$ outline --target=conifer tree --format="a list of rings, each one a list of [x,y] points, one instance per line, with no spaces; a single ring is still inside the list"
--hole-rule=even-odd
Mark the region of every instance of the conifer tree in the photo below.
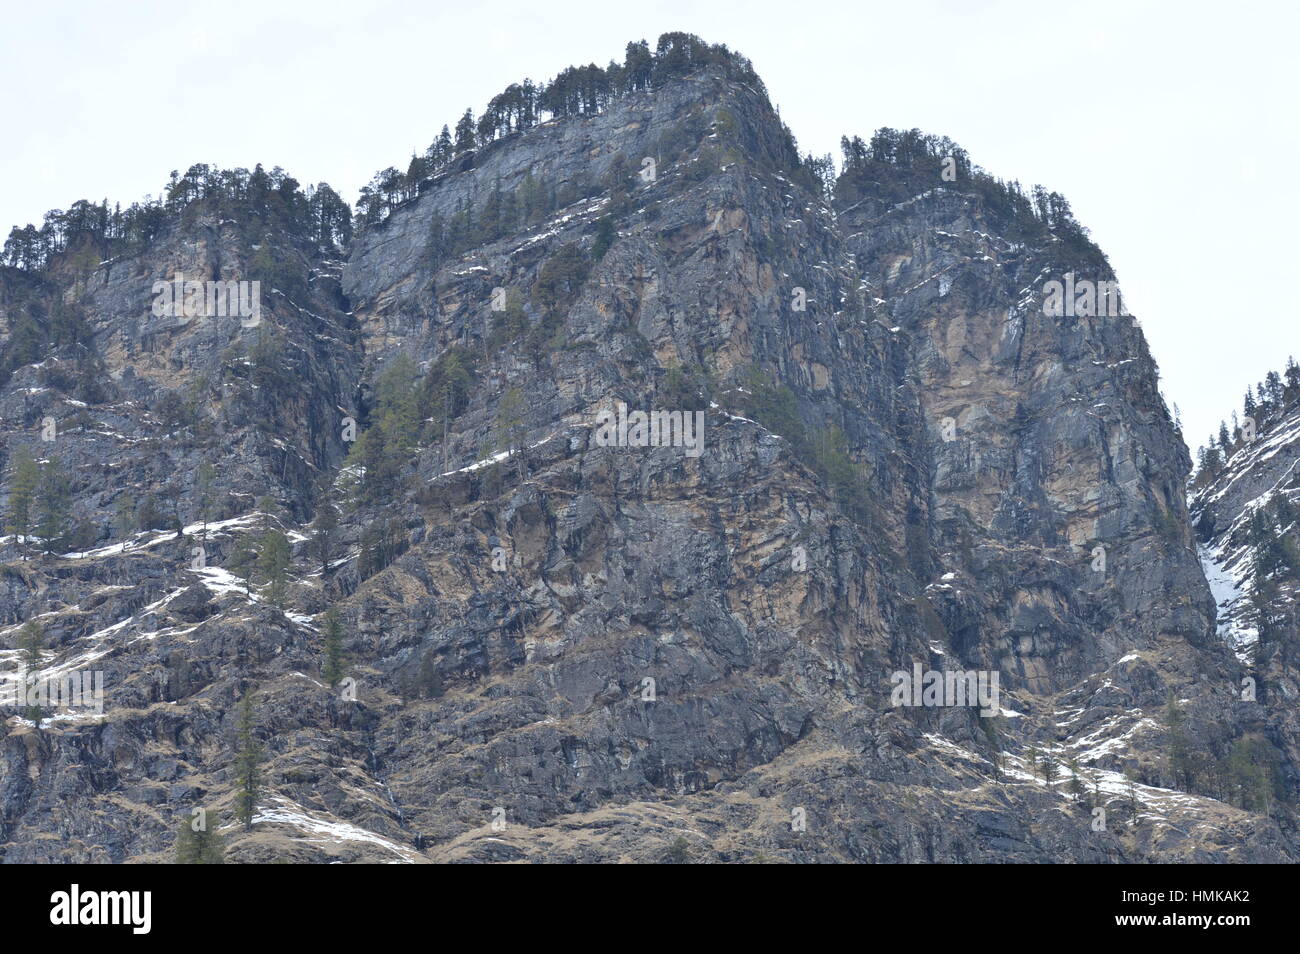
[[[251,582],[257,567],[259,553],[251,534],[240,534],[234,543],[230,554],[227,560],[229,570],[244,583],[246,595],[251,597]]]
[[[1040,763],[1044,779],[1050,789],[1057,776],[1057,763],[1054,756],[1049,753],[1043,753]]]
[[[45,635],[42,625],[35,620],[28,620],[19,631],[17,642],[20,658],[27,669],[31,670],[39,667],[42,660]]]
[[[613,244],[617,237],[617,231],[612,216],[606,215],[598,221],[596,234],[592,248],[592,259],[599,261]]]
[[[277,529],[270,529],[263,534],[260,541],[257,563],[258,570],[269,584],[268,598],[273,605],[282,608],[285,600],[287,583],[287,571],[292,555],[291,547],[285,534]]]
[[[323,632],[324,638],[322,670],[322,676],[332,690],[346,674],[346,668],[343,650],[343,625],[336,609],[331,608],[326,614]]]
[[[153,493],[147,493],[141,500],[136,509],[136,520],[137,528],[141,530],[158,530],[166,528],[168,524],[168,520],[161,508],[156,497]]]
[[[136,530],[136,513],[134,504],[128,494],[122,494],[115,505],[115,513],[113,521],[114,530],[118,537],[124,539],[130,536]]]
[[[1194,762],[1189,739],[1184,726],[1186,716],[1172,691],[1168,698],[1165,717],[1167,727],[1166,746],[1170,769],[1173,775],[1175,785],[1189,790],[1195,783]]]
[[[335,537],[339,521],[338,510],[326,494],[319,503],[312,524],[312,551],[320,562],[322,574],[327,578],[332,572],[332,565],[335,546]]]
[[[239,704],[236,744],[237,748],[235,767],[237,789],[235,802],[237,819],[241,822],[246,830],[251,830],[261,783],[259,765],[263,749],[255,734],[256,726],[252,689],[247,689]]]
[[[204,538],[206,538],[208,523],[214,503],[214,489],[216,478],[215,470],[208,461],[204,460],[199,466],[196,473],[196,499]]]
[[[454,152],[459,153],[475,148],[475,123],[472,110],[467,108],[460,120],[456,123]]]
[[[1071,774],[1069,785],[1069,789],[1077,801],[1082,796],[1084,789],[1077,760],[1071,757],[1068,764]]]
[[[452,136],[448,126],[444,124],[432,148],[435,161],[439,164],[446,162],[452,155],[454,150]]]
[[[200,827],[195,827],[204,816],[184,817],[177,828],[174,850],[176,864],[224,864],[224,846],[214,818],[212,825],[206,824],[206,818]]]
[[[30,450],[26,446],[15,449],[10,467],[9,495],[5,515],[5,531],[17,537],[25,560],[28,541],[33,526],[35,497],[39,480],[39,470]]]
[[[50,459],[41,467],[36,496],[37,524],[36,533],[43,541],[43,548],[46,554],[52,553],[67,532],[70,516],[71,494],[67,478],[57,459]]]
[[[1125,771],[1127,800],[1130,810],[1135,821],[1137,817],[1139,809],[1136,785],[1131,769]]]
[[[19,631],[16,644],[23,667],[23,677],[19,682],[19,690],[24,696],[28,681],[34,677],[40,669],[44,651],[45,635],[42,625],[34,620],[28,620]],[[39,727],[44,713],[39,705],[33,704],[24,706],[25,717],[31,720]],[[23,706],[23,700],[19,698],[18,703]]]
[[[499,404],[496,419],[497,448],[516,456],[516,470],[518,478],[522,480],[524,460],[523,448],[524,436],[523,413],[527,404],[522,391],[517,387],[512,387],[503,395]]]

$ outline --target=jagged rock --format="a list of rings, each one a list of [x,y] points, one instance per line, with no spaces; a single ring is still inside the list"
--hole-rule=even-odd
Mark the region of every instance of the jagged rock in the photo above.
[[[49,666],[104,671],[105,713],[68,712],[37,727],[11,714],[0,742],[0,851],[7,862],[166,860],[176,824],[198,805],[217,815],[232,861],[661,861],[684,853],[692,861],[1295,861],[1296,726],[1291,716],[1236,694],[1246,668],[1215,630],[1215,605],[1198,560],[1182,488],[1191,462],[1159,394],[1155,365],[1131,317],[1050,319],[1041,308],[1045,277],[1070,271],[1113,279],[1100,251],[1070,235],[1027,229],[981,186],[845,173],[830,197],[809,177],[761,87],[711,67],[613,100],[599,115],[552,120],[464,155],[356,239],[342,264],[268,214],[238,220],[198,201],[140,250],[51,291],[24,273],[0,268],[0,336],[31,296],[63,294],[85,311],[104,365],[100,401],[80,402],[25,364],[0,389],[5,449],[31,444],[45,416],[60,422],[53,449],[73,478],[72,514],[94,537],[71,553],[41,555],[3,540],[0,675],[14,678],[18,624],[37,616],[48,634]],[[369,498],[348,489],[374,461],[348,454],[347,419],[375,429],[388,368],[434,366],[454,348],[475,361],[463,401],[443,432],[433,419],[396,463],[391,492]],[[273,363],[249,358],[261,333],[227,322],[171,323],[150,313],[151,284],[177,274],[238,280],[267,249],[303,282],[264,291],[264,322],[282,344]],[[1219,755],[1244,734],[1273,738],[1281,783],[1268,812],[1170,769],[1172,696],[1197,743]],[[1003,694],[996,721],[963,707],[894,707],[889,674],[913,667],[998,672]],[[606,446],[596,439],[597,413],[616,406],[704,412],[704,448]],[[435,226],[531,178],[557,194],[555,205],[487,240],[448,250]],[[252,833],[232,824],[237,700],[255,691],[266,782]],[[280,526],[294,549],[283,607],[259,576],[249,585],[231,573],[241,536]],[[343,619],[349,679],[332,691],[322,676],[322,611],[332,605]],[[345,504],[326,568],[311,524],[323,481]],[[122,533],[114,513],[152,496],[159,525]],[[615,202],[613,175],[647,156],[658,170]],[[1212,530],[1241,508],[1222,494],[1198,513]],[[198,476],[203,460],[216,466],[213,512],[203,513]],[[1028,761],[1035,749],[1062,764],[1054,784]],[[581,261],[584,277],[552,279],[555,262]],[[607,215],[616,236],[602,256],[592,250]],[[519,307],[494,325],[496,289]],[[195,396],[185,414],[167,411],[173,392]]]

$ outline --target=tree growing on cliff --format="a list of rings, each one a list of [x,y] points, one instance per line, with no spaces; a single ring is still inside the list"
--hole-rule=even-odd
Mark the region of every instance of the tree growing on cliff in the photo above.
[[[1076,758],[1069,758],[1068,767],[1070,771],[1069,789],[1075,800],[1079,802],[1085,790],[1082,779],[1080,767]]]
[[[202,527],[202,532],[205,539],[208,527],[208,522],[214,508],[216,473],[210,462],[203,460],[196,471],[196,502]]]
[[[125,539],[134,533],[137,526],[136,517],[136,508],[129,494],[123,493],[118,499],[115,505],[113,524],[114,531],[120,539]]]
[[[1196,783],[1196,762],[1185,725],[1186,717],[1174,694],[1171,692],[1167,703],[1165,719],[1167,727],[1166,748],[1169,766],[1175,785],[1190,791]]]
[[[516,457],[516,473],[518,478],[522,480],[524,468],[524,450],[523,446],[525,430],[523,420],[526,401],[521,390],[512,386],[503,396],[499,404],[495,421],[496,449]]]
[[[420,418],[428,424],[424,438],[428,442],[439,441],[443,446],[444,471],[449,469],[449,445],[450,423],[467,407],[472,380],[473,354],[463,349],[454,347],[447,350],[429,369],[419,384],[418,410]]]
[[[25,668],[30,671],[39,668],[42,659],[45,637],[42,625],[35,620],[28,620],[19,631],[17,639],[17,648],[19,652],[19,656]]]
[[[1275,786],[1274,777],[1276,756],[1267,742],[1259,738],[1239,738],[1232,743],[1227,760],[1227,771],[1230,795],[1234,803],[1249,811],[1267,813],[1272,806]]]
[[[15,450],[10,465],[9,495],[5,515],[5,531],[15,535],[25,560],[29,536],[32,530],[34,503],[39,477],[39,470],[30,449],[24,446]]]
[[[28,620],[19,631],[16,643],[24,674],[18,684],[20,693],[25,697],[27,684],[39,671],[43,658],[45,635],[43,627],[36,620]],[[35,703],[24,705],[21,697],[17,701],[23,709],[25,717],[35,723],[38,728],[43,717],[43,709]]]
[[[175,864],[224,864],[224,848],[223,841],[215,824],[208,826],[206,812],[201,812],[191,817],[182,819],[177,829],[174,846]]]
[[[454,146],[451,131],[445,123],[435,140],[431,145],[428,153],[436,166],[440,166],[452,157],[454,150]]]
[[[235,540],[227,562],[228,570],[244,583],[246,596],[251,597],[251,584],[257,568],[259,553],[254,537],[248,533],[243,533]]]
[[[598,220],[596,234],[592,248],[592,258],[596,261],[600,261],[608,250],[617,239],[617,230],[612,216],[607,215]]]
[[[331,575],[336,543],[336,535],[339,522],[338,510],[326,492],[321,498],[311,525],[312,533],[311,551],[317,558],[320,564],[322,575],[327,578]]]
[[[257,801],[261,786],[260,766],[262,747],[256,736],[256,723],[252,689],[247,689],[239,704],[237,729],[235,769],[237,790],[235,801],[236,818],[241,822],[246,830],[251,830]]]
[[[324,639],[322,669],[322,676],[331,689],[336,687],[346,673],[346,665],[343,648],[344,632],[342,622],[336,609],[331,608],[326,614],[323,630]]]
[[[475,125],[472,109],[467,108],[463,115],[458,121],[455,128],[455,135],[454,152],[459,154],[475,147]]]
[[[287,590],[287,571],[292,555],[291,547],[285,534],[278,529],[270,529],[265,532],[259,541],[257,563],[258,572],[268,581],[268,600],[276,607],[283,608]]]
[[[1040,766],[1045,782],[1050,790],[1057,777],[1058,771],[1058,765],[1055,757],[1051,754],[1046,752],[1041,755],[1040,762]]]

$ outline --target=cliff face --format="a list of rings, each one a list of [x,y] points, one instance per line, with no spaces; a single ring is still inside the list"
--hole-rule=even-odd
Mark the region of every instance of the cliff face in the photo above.
[[[1199,563],[1181,490],[1190,462],[1158,392],[1155,366],[1131,317],[1046,317],[1042,285],[1066,275],[1113,279],[1094,247],[1019,223],[961,176],[898,192],[867,163],[844,173],[830,198],[813,186],[762,91],[708,69],[615,101],[596,117],[556,119],[463,155],[332,262],[270,217],[248,224],[196,206],[130,260],[110,261],[23,296],[81,310],[102,365],[85,372],[95,400],[74,398],[45,367],[19,366],[0,394],[5,449],[31,444],[73,473],[73,513],[89,538],[74,553],[39,555],[6,537],[0,665],[15,679],[19,624],[35,616],[47,630],[46,668],[105,670],[105,714],[71,713],[40,726],[11,716],[0,744],[0,838],[6,861],[164,859],[178,818],[200,804],[228,819],[233,805],[235,700],[255,689],[266,779],[253,832],[227,831],[231,860],[660,860],[670,853],[700,860],[881,861],[1292,860],[1293,731],[1267,704],[1239,698],[1244,665],[1215,631],[1215,606]],[[179,272],[202,280],[263,274],[261,330],[230,321],[180,323],[150,315],[151,284]],[[369,445],[344,468],[349,419],[379,433],[397,381],[445,395],[449,354],[467,369],[461,397],[438,406],[394,464]],[[1000,714],[983,720],[972,708],[891,706],[891,673],[912,668],[997,672]],[[703,448],[606,446],[598,422],[617,407],[703,414]],[[241,530],[283,525],[294,548],[284,606],[230,575]],[[1170,758],[1171,747],[1215,761],[1246,736],[1266,746],[1276,783],[1267,806]],[[356,700],[321,682],[321,613],[333,604],[343,617]],[[112,530],[117,505],[153,494],[185,529]],[[330,484],[344,514],[324,570],[312,510]],[[9,271],[0,277],[0,329],[13,328],[11,286],[31,279]],[[381,493],[365,492],[381,465],[394,471]],[[199,486],[202,461],[216,470],[216,491]],[[54,442],[37,437],[46,416],[59,420]]]
[[[1264,701],[1268,718],[1262,728],[1291,766],[1300,754],[1300,732],[1295,703],[1300,696],[1300,679],[1296,651],[1296,594],[1300,586],[1300,524],[1293,509],[1300,495],[1300,415],[1291,386],[1260,432],[1234,435],[1234,446],[1216,473],[1206,474],[1189,502],[1203,566],[1217,605],[1217,635],[1247,666],[1252,688]]]

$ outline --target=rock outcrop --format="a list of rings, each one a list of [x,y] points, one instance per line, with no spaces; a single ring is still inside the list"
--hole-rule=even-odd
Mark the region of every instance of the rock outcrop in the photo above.
[[[6,861],[166,861],[177,823],[197,806],[222,819],[229,861],[1272,861],[1294,860],[1295,728],[1283,694],[1243,699],[1248,665],[1220,635],[1183,495],[1189,455],[1158,391],[1156,366],[1131,315],[1049,317],[1042,289],[1050,280],[1114,281],[1104,257],[1078,230],[1038,220],[963,162],[955,179],[891,156],[863,157],[823,192],[759,86],[709,67],[616,99],[597,115],[557,118],[464,153],[357,238],[340,263],[270,214],[249,224],[198,202],[134,254],[67,275],[0,272],[0,333],[10,335],[17,309],[61,303],[83,314],[94,344],[93,401],[74,396],[49,361],[16,367],[0,394],[5,452],[27,445],[71,474],[71,520],[83,529],[75,552],[40,554],[40,543],[4,538],[0,666],[14,684],[23,622],[43,624],[46,672],[104,671],[104,712],[58,711],[40,726],[14,713],[0,738],[0,851]],[[277,280],[263,280],[261,325],[153,316],[154,281],[247,279],[271,250]],[[891,673],[924,670],[997,673],[1002,696],[988,718],[969,705],[897,707]],[[237,700],[255,693],[265,781],[251,832],[233,825]],[[703,420],[702,445],[611,446],[600,423],[621,407]],[[280,526],[293,548],[283,595],[233,572],[245,534]],[[1272,472],[1230,481],[1198,510],[1202,526],[1220,534]],[[333,606],[342,619],[349,679],[332,691],[322,676],[323,613]],[[158,501],[158,524],[120,531],[114,514],[146,497]],[[1233,746],[1250,743],[1267,781],[1234,773]],[[337,529],[321,530],[322,489],[342,510]],[[420,420],[393,411],[417,393]]]

